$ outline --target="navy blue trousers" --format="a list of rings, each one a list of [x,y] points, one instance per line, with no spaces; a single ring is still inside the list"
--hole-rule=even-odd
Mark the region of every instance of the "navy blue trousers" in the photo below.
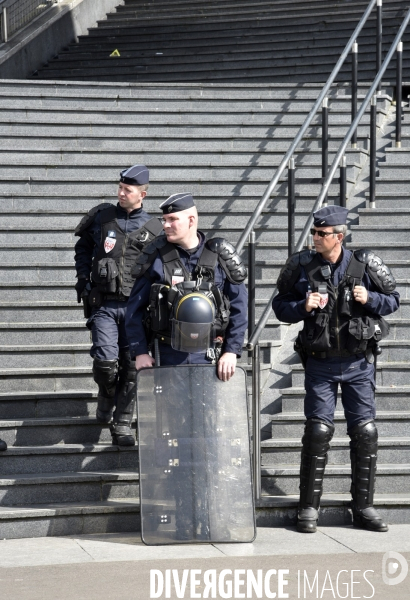
[[[333,423],[337,397],[338,385],[340,385],[342,403],[347,423],[348,431],[363,421],[374,419],[376,415],[374,375],[374,366],[366,361],[364,355],[343,358],[316,359],[309,356],[305,372],[305,386],[306,394],[304,404],[304,410],[306,418],[317,418],[326,422]]]
[[[128,350],[128,342],[125,327],[125,320],[127,305],[127,301],[106,300],[101,307],[94,309],[90,318],[87,322],[87,326],[92,332],[92,346],[90,352],[91,357],[101,360],[114,360],[119,358],[119,352]]]

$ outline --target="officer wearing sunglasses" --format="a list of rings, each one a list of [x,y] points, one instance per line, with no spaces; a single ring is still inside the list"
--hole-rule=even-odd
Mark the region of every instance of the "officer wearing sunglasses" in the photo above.
[[[373,500],[377,453],[377,433],[374,389],[375,375],[374,360],[378,341],[388,333],[388,326],[382,317],[396,311],[399,306],[399,296],[394,278],[389,268],[370,250],[357,250],[353,252],[343,247],[348,210],[338,206],[328,206],[314,213],[312,233],[315,251],[305,250],[291,256],[281,271],[277,283],[279,293],[273,301],[273,308],[278,320],[288,323],[303,322],[303,328],[299,333],[295,345],[305,367],[305,394],[304,409],[306,420],[302,444],[300,482],[300,495],[297,528],[302,533],[316,532],[327,455],[334,432],[334,415],[339,384],[350,443],[352,478],[351,486],[353,521],[356,526],[377,532],[387,531],[388,527],[373,506]]]

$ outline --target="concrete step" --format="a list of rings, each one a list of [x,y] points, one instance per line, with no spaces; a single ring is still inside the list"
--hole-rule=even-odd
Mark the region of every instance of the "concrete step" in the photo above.
[[[55,475],[54,479],[58,482],[58,473],[75,473],[84,473],[121,472],[125,471],[137,473],[139,466],[137,446],[129,447],[114,446],[110,444],[99,444],[95,445],[89,444],[59,444],[50,446],[10,447],[6,453],[0,459],[2,478],[9,479],[16,475],[30,475],[35,476],[52,473]]]
[[[271,495],[299,494],[300,470],[300,460],[296,464],[292,465],[290,464],[270,466],[266,466],[262,468],[262,489],[264,494]],[[395,491],[410,494],[410,464],[382,464],[378,462],[377,469],[376,484],[379,493],[390,493]],[[328,493],[349,493],[351,484],[351,467],[350,460],[348,465],[327,465],[323,485],[323,490]]]
[[[22,419],[33,419],[37,418],[42,419],[69,417],[95,417],[97,402],[97,391],[84,390],[76,391],[61,390],[60,392],[44,392],[40,391],[30,392],[13,392],[10,390],[0,393],[0,419],[4,420],[9,419],[15,420]],[[33,352],[35,352],[35,346],[33,346]]]
[[[139,493],[139,478],[136,471],[114,471],[88,472],[40,473],[18,474],[8,477],[3,476],[0,480],[0,505],[5,506],[21,505],[19,506],[59,502],[78,502],[82,501],[95,502],[111,500],[118,498],[135,498]]]
[[[13,539],[17,538],[74,535],[93,533],[99,533],[140,531],[139,498],[122,499],[117,497],[115,500],[90,502],[79,501],[75,503],[69,502],[39,504],[35,505],[30,502],[21,507],[0,507],[0,532],[3,539]]]
[[[10,446],[49,446],[59,444],[86,444],[111,443],[111,435],[108,427],[98,423],[94,417],[83,417],[38,418],[19,420],[0,420],[0,439],[3,439]],[[67,385],[62,392],[71,388]],[[133,428],[135,429],[137,423],[133,422]]]
[[[390,411],[385,412],[379,411],[377,417],[377,426],[380,438],[385,436],[390,437],[394,436],[405,437],[410,437],[410,411],[400,411],[396,412]],[[304,414],[282,413],[278,415],[272,415],[271,419],[272,427],[272,439],[295,438],[300,438],[303,433],[305,419]],[[346,422],[342,413],[336,412],[334,421],[335,425],[335,438],[346,436]],[[383,381],[382,384],[387,385]]]
[[[116,498],[115,501],[66,503],[53,503],[33,505],[29,504],[23,507],[0,507],[0,533],[4,539],[15,539],[29,537],[36,537],[78,535],[140,531],[139,498],[130,498],[126,499]],[[256,508],[256,524],[262,527],[273,527],[294,526],[296,519],[298,495],[272,496],[263,495]],[[334,494],[324,493],[321,500],[321,508],[318,525],[349,525],[352,521],[350,509],[351,494]],[[410,501],[409,495],[404,493],[392,493],[388,494],[376,494],[374,503],[383,518],[390,524],[407,522],[406,515]]]
[[[262,468],[273,469],[279,470],[279,465],[299,465],[302,446],[301,439],[273,439],[261,442],[262,458]],[[386,473],[388,472],[387,465],[410,464],[410,438],[400,437],[382,437],[378,442],[378,464],[383,466]],[[326,469],[326,479],[329,466],[350,466],[350,438],[346,436],[339,438],[333,438],[331,442],[331,447],[328,453],[328,465]]]

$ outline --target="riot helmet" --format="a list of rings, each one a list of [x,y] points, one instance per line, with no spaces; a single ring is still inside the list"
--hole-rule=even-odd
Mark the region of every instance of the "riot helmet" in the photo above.
[[[200,292],[195,291],[179,298],[174,308],[174,317],[172,321],[172,328],[171,345],[173,349],[184,352],[198,352],[205,351],[209,348],[214,337],[215,306],[212,300],[206,295]]]

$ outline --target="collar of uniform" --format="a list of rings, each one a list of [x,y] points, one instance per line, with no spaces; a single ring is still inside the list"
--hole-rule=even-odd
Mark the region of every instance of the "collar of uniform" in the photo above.
[[[197,247],[196,247],[194,252],[189,252],[185,249],[178,245],[176,245],[178,249],[179,252],[183,252],[190,256],[196,253],[200,248],[201,250],[205,242],[205,235],[202,231],[198,230],[197,229],[197,234],[199,238],[199,242]]]
[[[127,218],[127,214],[129,219],[141,213],[143,209],[143,208],[142,204],[139,208],[135,209],[129,213],[124,209],[117,203],[116,208],[117,212],[117,216],[121,218]]]

